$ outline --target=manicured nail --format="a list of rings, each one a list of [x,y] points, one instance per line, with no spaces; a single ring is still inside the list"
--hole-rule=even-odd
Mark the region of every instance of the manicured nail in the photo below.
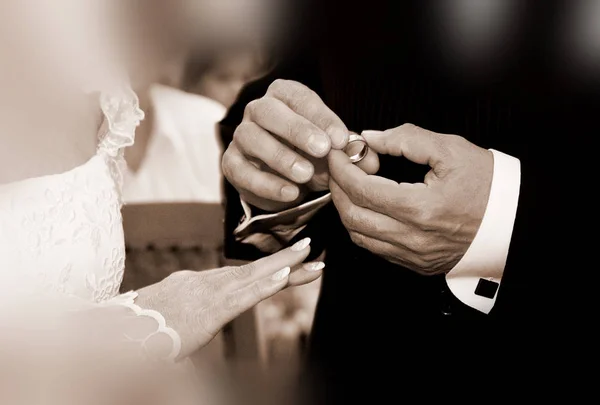
[[[309,150],[318,156],[315,157],[320,157],[327,153],[330,147],[329,141],[325,135],[319,134],[314,134],[309,137],[308,142],[308,146]]]
[[[313,272],[319,271],[324,269],[325,267],[325,263],[321,262],[314,262],[312,263],[307,263],[303,265],[303,267],[306,271]]]
[[[302,161],[294,163],[292,167],[292,171],[293,175],[297,181],[301,182],[310,180],[314,172],[312,165],[307,162]]]
[[[361,134],[361,135],[366,136],[371,136],[380,135],[384,133],[382,131],[374,130],[364,130]]]
[[[282,281],[289,276],[289,275],[291,271],[290,267],[287,267],[283,269],[274,274],[273,273],[272,280],[277,281]]]
[[[311,241],[311,239],[310,238],[306,238],[294,244],[291,248],[292,251],[297,252],[301,251],[305,249],[310,245]]]
[[[294,201],[298,196],[298,191],[296,187],[292,186],[284,186],[281,190],[281,196],[287,201]]]

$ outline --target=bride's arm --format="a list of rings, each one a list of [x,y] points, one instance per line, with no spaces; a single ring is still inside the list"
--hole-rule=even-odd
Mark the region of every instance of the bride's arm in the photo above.
[[[17,296],[9,299],[13,312],[2,310],[0,341],[0,383],[9,389],[0,389],[0,403],[33,403],[30,396],[42,395],[62,405],[70,404],[67,400],[77,399],[79,404],[114,404],[116,400],[152,392],[155,400],[166,385],[154,382],[157,373],[176,372],[177,362],[207,344],[225,324],[243,312],[287,286],[290,281],[290,268],[299,268],[309,253],[308,243],[304,243],[243,267],[229,267],[202,272],[185,271],[176,273],[161,282],[138,291],[134,306],[126,295],[101,304],[87,305],[74,301],[40,297],[17,300]],[[320,271],[299,270],[305,283],[320,277]],[[11,396],[20,396],[21,402]]]

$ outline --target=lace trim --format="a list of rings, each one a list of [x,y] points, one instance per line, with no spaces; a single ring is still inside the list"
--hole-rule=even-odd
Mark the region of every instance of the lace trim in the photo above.
[[[118,86],[117,91],[103,92],[100,95],[100,105],[105,117],[105,121],[99,136],[100,137],[99,150],[113,157],[117,157],[122,154],[123,148],[130,146],[134,143],[135,133],[137,127],[144,118],[145,114],[139,107],[139,99],[133,90],[127,86]]]
[[[141,339],[134,339],[126,336],[127,339],[134,342],[140,343],[145,351],[148,340],[159,334],[164,334],[170,337],[172,342],[171,352],[167,356],[165,360],[175,362],[181,352],[182,345],[180,335],[174,330],[166,325],[166,321],[163,315],[156,311],[143,309],[134,303],[138,295],[137,292],[132,291],[118,296],[104,303],[104,305],[114,306],[115,305],[126,307],[132,311],[138,316],[143,316],[151,318],[156,321],[158,326],[156,331]]]
[[[117,186],[120,196],[123,186],[123,174],[126,169],[126,164],[124,158],[124,148],[133,145],[135,138],[135,133],[136,129],[145,116],[144,112],[139,108],[139,99],[137,95],[126,82],[116,86],[112,86],[110,91],[104,90],[100,92],[100,105],[105,118],[98,135],[99,139],[98,153],[106,156],[110,167],[111,174]]]

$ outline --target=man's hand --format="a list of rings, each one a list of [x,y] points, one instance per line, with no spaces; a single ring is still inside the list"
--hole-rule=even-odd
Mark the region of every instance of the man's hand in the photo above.
[[[233,141],[225,152],[222,165],[224,175],[237,190],[245,201],[259,208],[269,211],[277,211],[291,207],[300,203],[310,191],[322,191],[328,188],[329,176],[326,157],[332,148],[341,150],[347,145],[349,132],[342,120],[330,110],[315,92],[298,82],[277,79],[269,88],[265,96],[248,104],[242,122],[235,131]],[[361,167],[368,171],[369,165],[379,167],[374,152]]]
[[[431,167],[422,184],[398,183],[381,177],[369,175],[351,163],[347,155],[333,150],[329,156],[330,186],[334,203],[345,226],[356,244],[394,263],[399,264],[423,275],[431,275],[447,273],[458,263],[469,247],[477,232],[486,209],[493,175],[493,156],[491,152],[477,146],[458,136],[435,133],[409,124],[383,132],[368,131],[363,134],[371,148],[381,154],[403,157],[415,163],[427,165]]]

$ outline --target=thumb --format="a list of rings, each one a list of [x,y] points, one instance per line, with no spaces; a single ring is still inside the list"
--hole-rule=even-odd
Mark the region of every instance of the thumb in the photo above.
[[[370,148],[380,154],[395,156],[403,156],[414,163],[426,165],[434,167],[442,161],[445,155],[443,148],[443,143],[444,139],[442,135],[424,129],[411,124],[405,124],[399,127],[385,131],[363,131],[361,135],[365,138]]]

